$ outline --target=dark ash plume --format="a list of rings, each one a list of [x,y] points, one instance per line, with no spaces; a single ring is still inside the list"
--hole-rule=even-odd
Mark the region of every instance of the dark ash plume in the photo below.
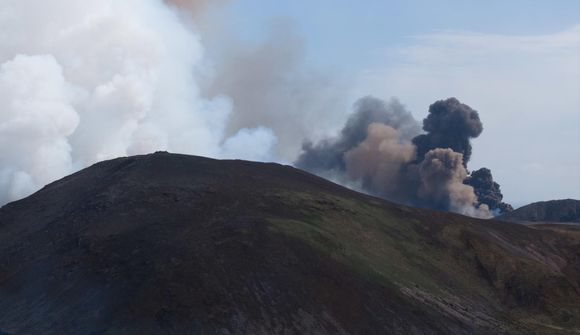
[[[508,212],[513,210],[513,207],[509,204],[502,202],[503,198],[503,194],[501,192],[499,184],[493,180],[492,172],[486,168],[482,168],[472,172],[464,181],[465,184],[473,187],[476,195],[478,198],[478,203],[487,205],[490,210],[497,212],[500,214]]]
[[[467,105],[461,103],[455,98],[449,98],[445,100],[440,100],[432,104],[429,108],[429,116],[423,120],[423,129],[428,133],[417,136],[413,139],[413,143],[417,146],[417,162],[421,162],[428,151],[437,148],[449,148],[456,152],[463,153],[463,165],[466,166],[471,156],[472,148],[469,139],[478,137],[481,133],[483,129],[478,113]]]
[[[420,132],[420,127],[412,116],[398,100],[392,99],[388,102],[368,96],[360,99],[354,104],[354,112],[348,120],[337,138],[323,140],[316,144],[309,142],[304,143],[303,152],[294,164],[298,167],[317,174],[328,172],[344,172],[345,168],[344,154],[357,146],[367,138],[367,128],[373,123],[383,124],[397,130],[399,139],[407,141]]]
[[[349,186],[355,186],[370,194],[401,203],[417,206],[451,211],[467,215],[486,218],[491,216],[490,207],[496,212],[506,210],[510,206],[498,200],[499,184],[487,185],[485,175],[478,171],[466,182],[468,172],[466,167],[471,151],[470,139],[478,136],[483,128],[477,112],[454,98],[438,101],[430,106],[429,115],[423,122],[423,129],[428,133],[416,136],[420,130],[417,123],[398,101],[394,100],[388,103],[372,97],[364,97],[353,106],[355,111],[337,137],[321,141],[316,144],[306,143],[303,147],[303,153],[296,162],[296,166]]]

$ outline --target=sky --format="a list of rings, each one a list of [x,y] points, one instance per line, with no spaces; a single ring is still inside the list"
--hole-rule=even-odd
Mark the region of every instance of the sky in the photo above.
[[[518,1],[464,1],[454,0],[366,1],[362,3],[344,0],[284,1],[239,0],[230,2],[220,10],[220,15],[227,15],[232,29],[248,40],[259,40],[264,37],[273,21],[283,21],[304,40],[307,62],[349,81],[349,102],[368,94],[383,98],[396,97],[411,110],[417,119],[425,117],[429,104],[453,95],[479,112],[485,129],[482,135],[473,141],[474,153],[471,164],[473,168],[484,166],[491,168],[497,181],[501,184],[505,199],[518,206],[535,201],[564,198],[580,198],[580,1]]]
[[[554,33],[570,28],[580,21],[580,2],[572,0],[551,1],[525,0],[501,1],[502,0],[479,1],[442,0],[438,1],[425,0],[393,1],[367,0],[360,4],[349,0],[285,1],[240,0],[229,2],[225,9],[230,18],[229,24],[238,32],[251,39],[259,38],[267,31],[270,20],[284,18],[291,20],[308,45],[309,57],[319,64],[330,64],[347,70],[356,71],[381,61],[383,48],[405,44],[414,36],[435,33],[443,31],[462,31],[489,34],[514,35],[536,35]]]
[[[479,113],[484,129],[482,135],[472,140],[473,154],[468,169],[489,168],[502,187],[505,200],[517,207],[534,201],[580,197],[580,1],[515,0],[509,1],[412,0],[388,1],[307,0],[281,1],[246,0],[65,0],[0,0],[0,205],[27,196],[48,183],[105,159],[162,150],[221,158],[235,158],[291,164],[301,155],[304,142],[316,143],[337,134],[353,111],[353,103],[368,94],[386,101],[395,97],[420,122],[427,116],[430,103],[453,96]]]

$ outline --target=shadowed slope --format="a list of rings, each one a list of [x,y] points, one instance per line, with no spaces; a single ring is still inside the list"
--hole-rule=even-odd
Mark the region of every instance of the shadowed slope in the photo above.
[[[573,333],[580,325],[580,231],[536,228],[501,222],[477,220],[457,215],[398,206],[347,189],[288,166],[240,161],[221,161],[191,156],[157,153],[102,162],[56,182],[29,197],[0,209],[0,330],[9,334],[302,334],[494,334]]]

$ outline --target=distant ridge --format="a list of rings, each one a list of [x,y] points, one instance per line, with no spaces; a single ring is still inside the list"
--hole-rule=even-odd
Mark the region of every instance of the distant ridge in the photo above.
[[[570,199],[565,199],[561,200],[556,200],[536,202],[519,208],[511,212],[506,213],[498,217],[498,219],[515,222],[536,222],[541,223],[546,222],[569,223],[580,223],[580,200]]]

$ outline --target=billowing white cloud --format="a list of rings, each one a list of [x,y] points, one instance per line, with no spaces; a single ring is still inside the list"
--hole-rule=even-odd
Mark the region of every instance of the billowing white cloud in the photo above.
[[[258,161],[271,161],[275,155],[275,146],[277,143],[277,139],[274,133],[271,129],[263,127],[259,127],[255,128],[242,128],[234,135],[228,138],[224,143],[219,158],[240,159]]]
[[[171,7],[158,0],[55,0],[47,1],[25,0],[5,0],[0,7],[0,164],[0,204],[25,196],[47,183],[94,162],[119,156],[163,150],[219,157],[223,155],[266,158],[276,140],[274,135],[265,128],[240,130],[236,137],[242,138],[247,145],[234,145],[225,136],[225,128],[232,109],[230,98],[223,97],[207,99],[201,97],[194,73],[202,64],[203,49],[199,38]]]
[[[74,131],[80,119],[72,105],[73,95],[63,76],[62,69],[53,57],[48,55],[27,56],[19,55],[12,60],[3,63],[0,67],[0,105],[2,109],[0,113],[0,186],[0,203],[8,199],[18,198],[28,194],[37,188],[72,170],[71,147],[67,139]]]

